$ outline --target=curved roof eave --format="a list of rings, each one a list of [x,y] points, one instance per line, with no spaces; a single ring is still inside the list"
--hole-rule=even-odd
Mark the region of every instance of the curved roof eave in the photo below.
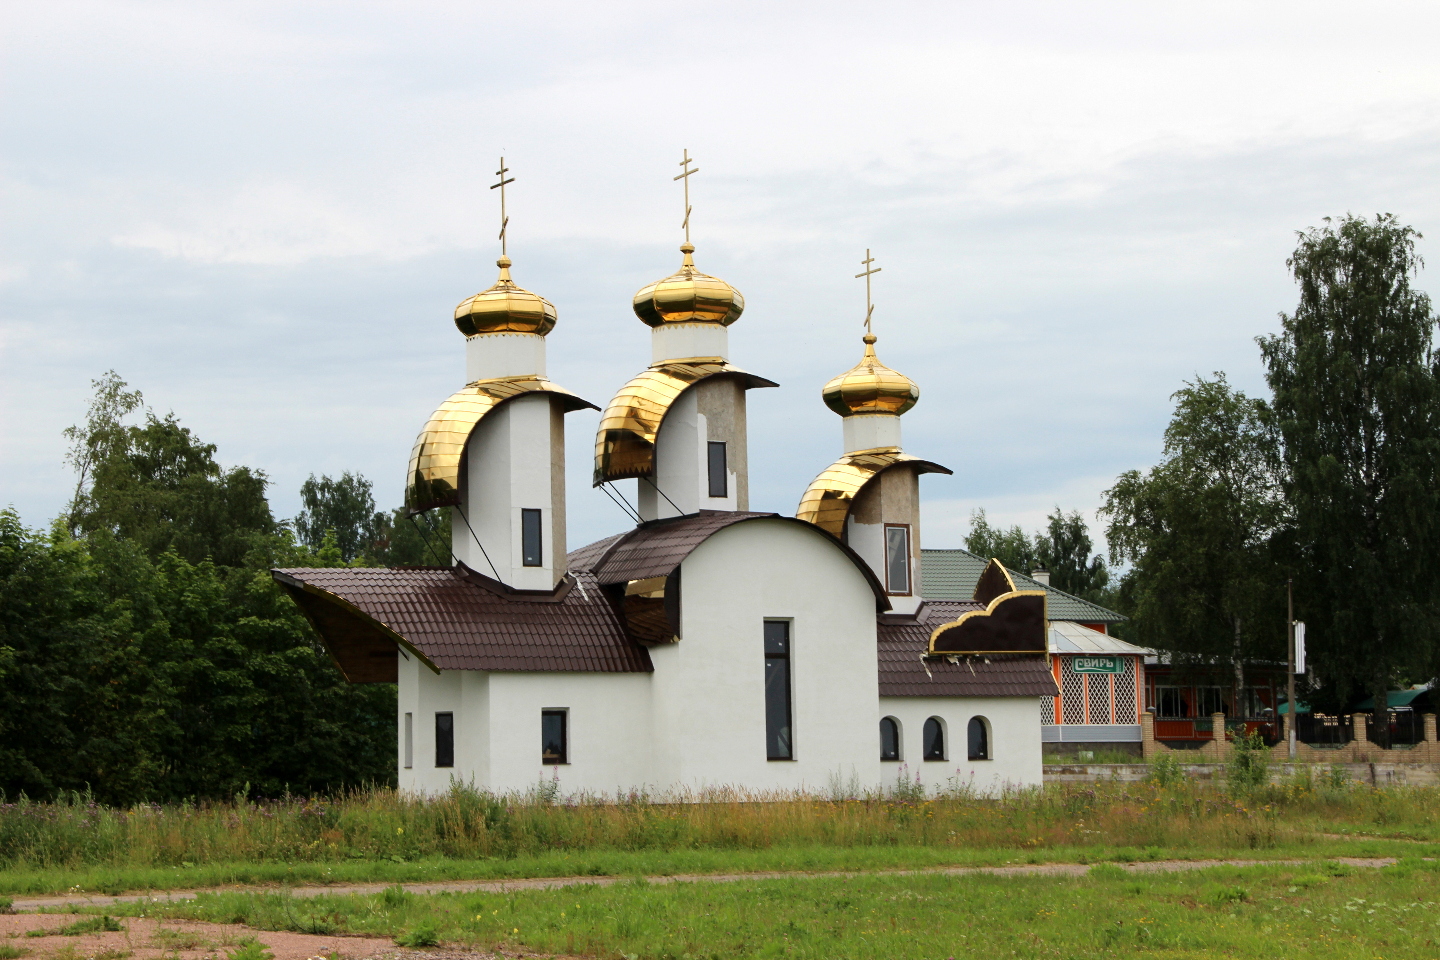
[[[594,486],[621,479],[651,476],[654,469],[654,443],[664,419],[675,402],[685,390],[704,380],[719,376],[735,376],[749,389],[779,386],[775,382],[749,373],[719,358],[695,358],[690,360],[658,362],[630,381],[617,393],[603,413],[597,432],[595,455]]]
[[[472,382],[442,403],[423,428],[412,449],[405,491],[406,512],[412,515],[437,507],[454,505],[459,502],[459,474],[461,459],[470,435],[483,418],[504,402],[523,395],[540,392],[551,394],[564,405],[566,412],[587,408],[599,410],[597,406],[543,377],[531,376],[492,379]]]
[[[854,501],[869,482],[891,467],[907,464],[921,473],[939,473],[950,475],[954,472],[942,465],[905,454],[894,448],[878,448],[871,451],[860,451],[845,455],[816,477],[808,487],[798,506],[796,518],[811,523],[837,538],[843,535],[845,524]]]

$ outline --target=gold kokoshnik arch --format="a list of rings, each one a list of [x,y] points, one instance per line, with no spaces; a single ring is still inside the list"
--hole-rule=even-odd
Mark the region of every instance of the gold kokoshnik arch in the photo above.
[[[661,425],[671,406],[686,389],[704,380],[719,376],[739,377],[746,389],[779,386],[774,382],[749,373],[719,358],[695,358],[681,361],[664,361],[656,363],[622,387],[604,412],[597,433],[595,456],[594,485],[624,479],[652,476],[654,471],[654,444]]]
[[[986,605],[984,609],[964,612],[954,621],[938,626],[930,635],[929,654],[1018,654],[1043,655],[1048,653],[1048,628],[1047,593],[1044,589],[1018,589],[1008,571],[998,559],[991,559],[976,586],[972,602]]]
[[[902,453],[893,446],[847,454],[816,477],[808,487],[798,507],[796,517],[814,524],[839,538],[843,538],[847,519],[854,502],[864,487],[879,474],[892,467],[906,464],[920,473],[953,474],[949,468]]]
[[[441,506],[452,506],[459,503],[459,476],[461,460],[468,438],[482,419],[503,402],[530,393],[548,393],[561,403],[566,411],[598,407],[543,377],[532,376],[494,379],[472,382],[445,401],[433,414],[417,438],[410,459],[405,498],[407,514],[413,515]]]

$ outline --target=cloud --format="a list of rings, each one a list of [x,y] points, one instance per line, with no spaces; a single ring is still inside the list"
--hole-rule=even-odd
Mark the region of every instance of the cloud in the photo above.
[[[818,402],[819,385],[857,360],[863,299],[855,264],[868,246],[880,257],[876,318],[880,357],[921,384],[922,403],[905,418],[907,449],[957,470],[925,481],[927,544],[958,543],[973,507],[1032,528],[1055,506],[1092,510],[1116,473],[1154,463],[1173,392],[1185,378],[1223,368],[1245,390],[1264,390],[1253,341],[1295,297],[1283,264],[1296,231],[1332,214],[1390,210],[1434,234],[1440,215],[1440,67],[1429,48],[1438,13],[1420,5],[1213,4],[1203,10],[1142,4],[897,4],[879,18],[864,4],[552,4],[530,9],[471,6],[115,3],[21,5],[6,31],[0,128],[0,444],[0,498],[37,524],[58,511],[68,486],[59,431],[83,414],[90,379],[112,367],[219,447],[222,459],[268,470],[278,511],[293,514],[307,474],[361,469],[386,503],[398,503],[405,458],[424,417],[463,379],[463,346],[449,318],[455,304],[493,281],[497,222],[490,173],[503,152],[516,173],[509,228],[518,281],[558,304],[561,322],[549,341],[552,376],[598,404],[649,361],[645,330],[628,311],[632,291],[677,266],[681,199],[671,177],[682,146],[700,158],[694,198],[699,265],[743,289],[749,309],[732,331],[733,360],[783,386],[750,394],[753,506],[791,512],[808,481],[838,453],[840,422]],[[593,415],[572,414],[569,440],[572,541],[613,533],[620,511],[587,487]]]

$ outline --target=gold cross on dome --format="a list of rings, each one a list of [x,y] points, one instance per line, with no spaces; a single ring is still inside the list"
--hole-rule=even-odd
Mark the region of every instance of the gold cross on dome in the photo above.
[[[490,189],[500,189],[501,222],[501,227],[498,239],[502,245],[502,256],[507,256],[506,237],[508,222],[508,217],[506,213],[506,204],[505,185],[515,182],[513,177],[507,179],[505,175],[511,171],[505,165],[503,155],[500,159],[500,168],[495,174],[501,179],[495,184],[490,186]]]
[[[672,178],[674,180],[683,180],[684,194],[685,214],[682,226],[685,232],[685,242],[690,244],[689,219],[692,208],[689,199],[689,178],[692,174],[700,172],[698,168],[691,169],[690,165],[693,161],[688,155],[688,149],[684,149],[683,158],[679,165],[684,169],[682,173]]]
[[[864,322],[867,334],[871,333],[871,318],[873,311],[871,292],[871,275],[881,272],[883,268],[869,266],[875,262],[869,248],[866,249],[866,257],[861,264],[866,268],[862,273],[855,275],[855,279],[863,277],[866,281],[867,310]]]

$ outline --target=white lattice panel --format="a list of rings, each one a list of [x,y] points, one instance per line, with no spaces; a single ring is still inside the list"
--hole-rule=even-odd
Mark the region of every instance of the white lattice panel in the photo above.
[[[1126,674],[1115,675],[1115,722],[1121,724],[1133,724],[1137,722],[1137,672],[1135,668],[1136,660],[1132,658],[1126,660],[1128,669]]]
[[[1108,724],[1112,723],[1111,714],[1111,702],[1110,675],[1102,674],[1092,674],[1087,676],[1089,714],[1088,722],[1094,724]]]
[[[1075,673],[1072,668],[1069,657],[1061,657],[1062,719],[1062,723],[1084,723],[1084,695],[1083,676]]]

